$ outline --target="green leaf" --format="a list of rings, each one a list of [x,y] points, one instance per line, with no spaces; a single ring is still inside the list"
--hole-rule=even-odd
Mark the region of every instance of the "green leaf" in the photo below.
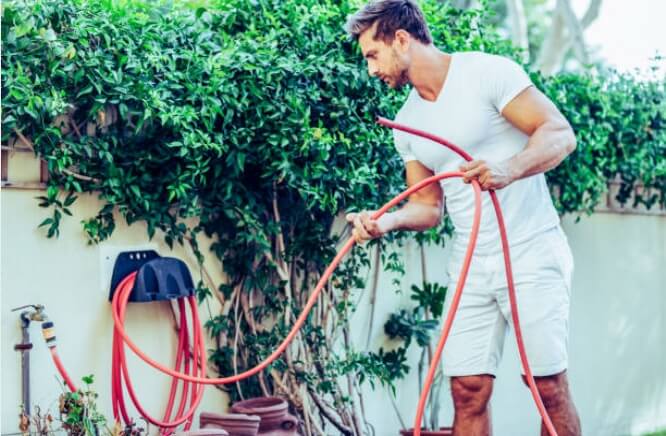
[[[93,89],[93,85],[89,85],[82,90],[76,95],[76,99],[77,99],[84,95],[91,93]]]
[[[78,197],[74,195],[70,194],[69,194],[65,200],[64,202],[64,206],[67,207],[71,206],[76,200]]]
[[[130,189],[135,196],[139,198],[141,197],[141,192],[138,186],[136,185],[130,185]]]
[[[44,32],[43,37],[47,42],[52,42],[56,40],[57,38],[57,36],[53,30],[54,29],[49,28]]]
[[[15,32],[16,37],[19,38],[28,34],[34,27],[34,19],[31,17],[29,20],[16,26],[14,30]]]

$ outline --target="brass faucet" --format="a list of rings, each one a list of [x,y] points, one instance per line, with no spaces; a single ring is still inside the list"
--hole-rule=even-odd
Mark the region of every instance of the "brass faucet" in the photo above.
[[[33,305],[29,304],[12,309],[12,312],[28,308],[32,308],[32,311],[25,311],[21,313],[21,317],[24,322],[28,321],[32,321],[43,322],[48,320],[48,318],[44,312],[44,305],[38,304]]]

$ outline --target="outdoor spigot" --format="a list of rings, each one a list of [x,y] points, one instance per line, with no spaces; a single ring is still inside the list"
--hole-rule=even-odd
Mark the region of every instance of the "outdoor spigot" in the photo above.
[[[12,311],[16,311],[28,308],[32,308],[32,311],[25,311],[21,313],[21,319],[25,325],[29,324],[30,320],[31,321],[43,322],[48,320],[48,318],[44,312],[45,306],[40,304],[32,305],[29,304],[12,309]]]
[[[16,311],[28,308],[32,308],[34,310],[26,310],[21,313],[21,319],[23,323],[23,328],[27,329],[31,321],[41,322],[42,334],[48,347],[51,348],[55,347],[56,343],[56,339],[54,327],[54,323],[50,321],[44,311],[45,305],[37,304],[35,305],[26,305],[12,309],[12,311]]]

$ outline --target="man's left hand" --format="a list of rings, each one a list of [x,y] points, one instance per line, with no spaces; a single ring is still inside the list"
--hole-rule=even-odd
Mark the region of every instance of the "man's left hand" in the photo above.
[[[482,160],[475,160],[464,163],[460,167],[460,171],[463,172],[463,182],[468,183],[475,179],[479,182],[482,190],[496,190],[504,187],[516,180],[509,161],[497,163],[489,162]]]

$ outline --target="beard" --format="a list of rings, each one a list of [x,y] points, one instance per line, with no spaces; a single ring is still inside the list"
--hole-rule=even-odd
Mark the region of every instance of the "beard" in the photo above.
[[[395,75],[385,76],[383,80],[390,88],[398,90],[402,89],[405,85],[409,83],[409,79],[406,69],[399,72]]]
[[[395,50],[394,50],[392,58],[393,62],[393,69],[396,73],[389,75],[388,85],[393,89],[399,90],[409,83],[408,69],[409,65],[405,60],[400,58]]]
[[[407,68],[403,68],[399,73],[394,80],[392,88],[397,90],[401,89],[410,82],[409,81],[409,80]]]

